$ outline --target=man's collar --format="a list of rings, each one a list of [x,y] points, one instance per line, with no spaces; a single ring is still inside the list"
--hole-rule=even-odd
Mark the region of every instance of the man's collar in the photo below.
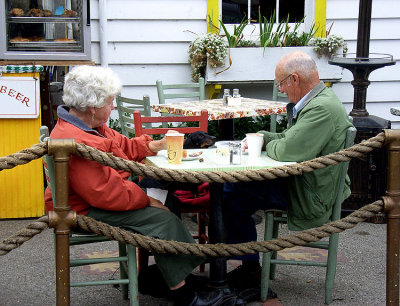
[[[304,96],[296,103],[293,109],[293,117],[296,117],[299,110],[304,106],[312,99],[317,95],[326,87],[324,83],[321,80],[320,83],[319,83],[313,88]]]

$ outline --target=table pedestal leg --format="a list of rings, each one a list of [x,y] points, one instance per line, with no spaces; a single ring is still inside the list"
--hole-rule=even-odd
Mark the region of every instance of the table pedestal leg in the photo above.
[[[209,230],[209,237],[212,244],[225,242],[225,235],[222,212],[222,204],[223,188],[223,184],[219,183],[210,183],[210,202],[211,207],[210,211]],[[226,257],[220,257],[216,258],[210,258],[210,286],[217,288],[224,288],[227,284],[227,274]]]
[[[218,121],[218,130],[219,140],[233,140],[234,138],[234,119],[224,119]]]

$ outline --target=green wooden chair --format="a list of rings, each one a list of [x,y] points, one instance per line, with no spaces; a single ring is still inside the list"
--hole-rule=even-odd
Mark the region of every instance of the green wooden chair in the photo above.
[[[275,269],[277,264],[312,266],[317,266],[326,267],[325,290],[325,303],[328,304],[332,302],[332,293],[336,271],[338,242],[338,232],[329,237],[328,241],[311,242],[305,246],[308,247],[328,250],[327,262],[302,261],[277,259],[277,252],[273,252],[263,253],[262,264],[261,289],[261,300],[266,302],[270,278],[274,280]],[[279,210],[267,210],[265,213],[265,226],[264,239],[265,241],[278,238],[279,224],[287,222],[286,212]],[[331,221],[340,220],[342,199],[338,196],[334,204],[332,212]],[[348,168],[348,162],[343,162],[338,165],[341,166],[340,182],[338,195],[343,194],[342,193]],[[345,149],[353,145],[356,133],[356,129],[354,127],[350,127],[347,131],[345,145]]]
[[[166,104],[167,100],[178,99],[183,99],[191,101],[198,100],[205,100],[205,83],[204,78],[199,78],[199,83],[189,83],[171,84],[165,85],[161,80],[157,80],[156,83],[159,101],[159,104]],[[176,115],[162,113],[161,116],[171,117]],[[162,123],[162,128],[167,128],[168,124],[166,122]]]
[[[194,100],[205,100],[205,85],[204,78],[199,78],[199,83],[193,83],[173,84],[165,85],[161,80],[157,80],[156,82],[159,101],[159,104],[165,104],[167,100],[172,99],[185,98],[189,98],[193,101]]]
[[[273,89],[272,100],[274,101],[278,101],[282,98],[287,98],[287,96],[285,93],[281,93],[276,87],[276,81],[274,78]],[[270,115],[271,120],[270,121],[270,132],[276,132],[277,119],[277,115],[275,113],[274,115]]]
[[[122,134],[129,138],[133,137],[134,133],[134,127],[133,112],[137,110],[141,112],[144,116],[150,116],[151,114],[150,100],[148,95],[144,95],[142,100],[138,99],[133,99],[121,96],[122,95],[116,95],[116,101],[120,124],[122,130]]]
[[[123,299],[128,299],[128,290],[130,293],[130,305],[139,306],[138,299],[137,264],[136,255],[136,247],[118,242],[119,255],[111,257],[82,259],[74,258],[70,258],[70,267],[74,267],[111,262],[119,262],[120,266],[120,279],[112,280],[97,280],[74,282],[70,282],[70,287],[96,286],[101,285],[115,285],[120,284],[122,288]],[[78,232],[72,231],[70,235],[70,246],[88,244],[100,242],[110,241],[108,238],[94,234],[85,232]],[[43,158],[44,170],[48,186],[51,190],[55,190],[55,180],[54,161],[52,156],[44,155]],[[49,130],[47,126],[42,126],[40,129],[40,136],[39,141],[42,142],[46,140],[49,136]],[[56,203],[55,194],[53,194],[53,203]],[[100,245],[98,249],[102,249]]]

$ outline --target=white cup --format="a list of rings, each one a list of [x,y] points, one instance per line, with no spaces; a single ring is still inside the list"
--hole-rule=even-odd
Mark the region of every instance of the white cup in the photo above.
[[[263,142],[263,134],[259,133],[248,133],[246,135],[248,150],[248,154],[250,159],[253,158],[259,158],[261,155],[262,148]]]

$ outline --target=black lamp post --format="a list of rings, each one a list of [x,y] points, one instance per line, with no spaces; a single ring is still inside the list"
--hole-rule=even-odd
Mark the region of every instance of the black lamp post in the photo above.
[[[357,117],[368,117],[369,115],[366,109],[366,102],[367,88],[371,82],[368,79],[370,73],[374,70],[386,66],[396,64],[391,55],[387,54],[370,54],[369,51],[370,36],[371,18],[372,0],[360,0],[359,9],[358,27],[357,46],[356,54],[348,54],[346,57],[337,55],[332,57],[329,61],[330,64],[340,66],[349,70],[352,72],[354,79],[351,83],[354,88],[354,97],[353,108],[350,114],[355,120],[355,126],[357,122],[362,123],[362,127],[367,127],[366,125],[368,121],[372,122],[377,121],[377,117],[373,116],[366,122],[363,120],[357,119]]]
[[[391,125],[390,121],[376,116],[370,115],[366,109],[366,103],[367,89],[370,83],[368,79],[370,73],[374,70],[386,66],[395,64],[391,55],[387,54],[378,54],[369,52],[372,4],[372,0],[360,0],[359,9],[357,47],[356,53],[344,55],[335,55],[330,58],[329,63],[333,65],[338,65],[351,71],[354,78],[351,83],[354,88],[354,95],[353,108],[350,113],[353,118],[353,124],[357,129],[357,133],[355,141],[357,143],[376,135],[384,129],[390,129]],[[355,159],[351,160],[349,168],[349,175],[351,179],[351,185],[352,195],[342,204],[342,215],[345,215],[364,206],[380,198],[386,192],[386,170],[387,158],[385,148],[371,151],[364,159]]]

